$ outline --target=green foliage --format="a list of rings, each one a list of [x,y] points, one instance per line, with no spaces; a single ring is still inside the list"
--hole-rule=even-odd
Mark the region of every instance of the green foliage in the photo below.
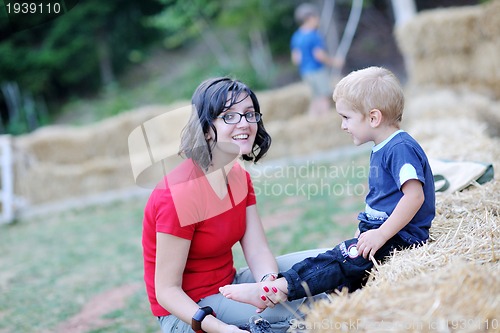
[[[226,2],[224,10],[220,13],[219,24],[229,30],[242,25],[246,28],[238,31],[243,38],[248,38],[248,31],[254,29],[265,31],[269,39],[271,50],[278,54],[289,53],[289,40],[295,28],[296,28],[293,17],[296,4],[292,1],[251,0],[245,1],[241,0]]]
[[[51,104],[73,95],[81,96],[86,93],[94,92],[100,88],[104,81],[102,74],[103,65],[107,66],[112,76],[120,73],[130,62],[129,58],[131,50],[144,50],[159,37],[156,31],[142,24],[142,18],[158,10],[160,5],[155,1],[139,1],[125,0],[113,1],[87,0],[81,2],[67,13],[53,20],[30,29],[14,32],[12,31],[8,20],[1,20],[0,25],[0,83],[12,81],[18,83],[21,90],[38,98],[42,96]],[[0,108],[5,104],[0,96]]]
[[[79,98],[103,91],[101,95],[111,99],[108,110],[100,113],[104,115],[112,115],[134,106],[135,102],[126,96],[118,96],[123,92],[116,83],[111,89],[103,87],[134,63],[139,63],[148,57],[148,48],[161,40],[167,49],[180,49],[201,38],[208,47],[208,51],[197,65],[198,69],[187,69],[185,81],[199,81],[203,78],[214,73],[221,75],[233,75],[245,81],[257,89],[270,87],[275,72],[270,59],[259,69],[251,68],[261,51],[252,48],[249,32],[264,37],[264,42],[268,41],[273,52],[288,52],[288,42],[294,2],[272,2],[268,0],[233,1],[213,0],[151,0],[141,1],[123,0],[103,2],[98,0],[87,0],[80,2],[65,14],[53,20],[29,29],[13,32],[7,19],[0,21],[0,82],[16,82],[22,91],[39,99],[46,100],[49,105],[55,105],[73,97]],[[189,98],[196,84],[191,84],[171,90],[169,101],[181,98]],[[5,109],[6,97],[0,95],[0,111],[5,114]],[[30,130],[16,124],[16,133]],[[5,7],[1,6],[0,13],[5,19]],[[111,90],[119,93],[104,93]],[[58,110],[49,109],[50,114]],[[193,79],[194,74],[201,76]]]
[[[100,120],[147,104],[168,104],[182,100],[189,101],[196,87],[205,79],[216,76],[229,76],[241,80],[256,90],[265,89],[266,85],[254,71],[243,63],[233,62],[231,69],[220,67],[214,59],[210,57],[201,58],[197,57],[195,62],[189,61],[175,62],[176,72],[168,76],[168,80],[165,80],[165,74],[149,78],[143,82],[127,87],[123,85],[114,85],[105,90],[99,97],[91,99],[76,98],[65,104],[61,114],[67,119],[71,119],[70,123],[77,125]],[[176,58],[181,57],[186,58],[195,51],[177,50],[167,54],[176,53]]]
[[[1,85],[1,89],[9,110],[8,117],[8,121],[5,126],[0,126],[0,133],[19,134],[25,133],[33,130],[40,126],[48,123],[50,119],[47,110],[46,102],[41,99],[34,99],[31,94],[21,91],[17,83],[13,82],[5,82]]]
[[[169,49],[177,48],[183,45],[187,42],[199,36],[203,31],[204,27],[213,21],[222,10],[223,2],[218,0],[190,0],[186,1],[170,0],[157,0],[165,6],[162,11],[146,20],[147,24],[154,27],[165,31],[164,46]]]
[[[237,0],[228,2],[221,0],[192,0],[188,1],[158,0],[165,5],[165,10],[147,20],[150,25],[165,31],[164,46],[171,49],[183,46],[191,40],[201,37],[210,47],[210,51],[216,58],[222,68],[230,71],[235,68],[232,62],[245,59],[244,66],[251,68],[256,71],[258,76],[262,76],[262,82],[272,83],[274,66],[270,57],[273,51],[280,53],[289,52],[288,45],[291,31],[284,32],[290,28],[290,24],[283,25],[283,16],[287,17],[284,22],[292,22],[294,2],[272,2],[268,0]],[[256,63],[260,63],[260,67],[256,67]],[[271,40],[267,35],[271,34]]]

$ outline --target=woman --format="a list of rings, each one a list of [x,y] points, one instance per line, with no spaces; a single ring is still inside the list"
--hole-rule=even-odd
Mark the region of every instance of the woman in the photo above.
[[[260,281],[274,278],[275,272],[291,266],[296,261],[311,255],[307,253],[279,258],[279,267],[269,248],[257,210],[255,195],[249,174],[238,163],[239,158],[256,162],[262,158],[270,147],[271,139],[262,122],[259,104],[255,94],[243,83],[227,78],[214,78],[201,83],[192,97],[193,113],[182,134],[180,152],[187,159],[165,177],[163,181],[153,192],[146,206],[143,225],[143,245],[146,287],[153,314],[157,316],[163,332],[244,332],[237,327],[246,324],[256,311],[253,306],[226,299],[219,292],[219,288],[227,284]],[[274,332],[285,332],[294,314],[280,304],[261,315],[271,323]],[[231,248],[236,242],[240,242],[248,267],[238,272],[234,269]],[[294,313],[304,301],[298,300],[290,305]]]

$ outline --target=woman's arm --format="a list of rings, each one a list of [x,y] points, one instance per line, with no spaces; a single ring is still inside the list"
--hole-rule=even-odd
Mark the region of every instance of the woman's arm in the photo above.
[[[157,233],[156,261],[155,282],[156,298],[161,306],[186,323],[190,323],[193,316],[199,308],[199,305],[192,300],[182,289],[182,278],[190,246],[190,241],[179,237],[163,233]],[[242,332],[237,327],[228,325],[210,315],[202,321],[202,327],[205,332]]]
[[[257,209],[256,205],[246,207],[246,231],[241,241],[240,241],[246,261],[256,281],[260,281],[266,274],[273,273],[278,273],[278,267],[275,258],[271,252],[263,228]]]

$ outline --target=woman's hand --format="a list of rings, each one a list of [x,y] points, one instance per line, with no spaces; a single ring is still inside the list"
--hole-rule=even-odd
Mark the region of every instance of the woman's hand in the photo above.
[[[267,307],[273,308],[276,304],[287,301],[287,293],[279,288],[275,285],[270,286],[264,285],[262,288],[263,293],[261,296],[262,300],[265,302]],[[260,313],[266,309],[260,309],[256,312]]]

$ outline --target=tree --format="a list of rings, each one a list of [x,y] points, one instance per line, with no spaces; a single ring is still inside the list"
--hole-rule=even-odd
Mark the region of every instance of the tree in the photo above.
[[[65,14],[53,20],[23,31],[13,32],[8,20],[0,20],[0,82],[15,82],[21,91],[34,96],[41,96],[51,104],[72,95],[95,91],[114,82],[117,73],[121,72],[129,62],[129,52],[137,50],[143,51],[147,46],[156,41],[159,35],[156,30],[143,25],[143,17],[159,10],[161,6],[154,0],[145,1],[125,0],[108,1],[86,0],[79,3]],[[4,107],[3,115],[9,114],[5,111],[6,105],[4,100]]]
[[[395,20],[395,25],[398,26],[402,25],[416,15],[416,7],[415,0],[391,0],[392,7],[394,12]]]
[[[294,3],[289,1],[251,0],[236,0],[232,1],[214,0],[156,0],[164,5],[164,10],[152,17],[149,21],[152,25],[165,31],[165,47],[170,48],[179,47],[196,38],[201,38],[205,43],[222,69],[229,70],[241,64],[241,57],[235,54],[234,45],[228,45],[222,41],[229,36],[239,40],[238,46],[247,48],[243,54],[247,55],[246,61],[253,68],[261,82],[269,82],[272,78],[274,65],[273,60],[273,45],[283,48],[285,44],[287,54],[290,35],[281,33],[286,29],[282,23],[284,17],[293,17]],[[292,19],[284,20],[293,23]],[[270,33],[274,33],[273,37],[269,37]]]

